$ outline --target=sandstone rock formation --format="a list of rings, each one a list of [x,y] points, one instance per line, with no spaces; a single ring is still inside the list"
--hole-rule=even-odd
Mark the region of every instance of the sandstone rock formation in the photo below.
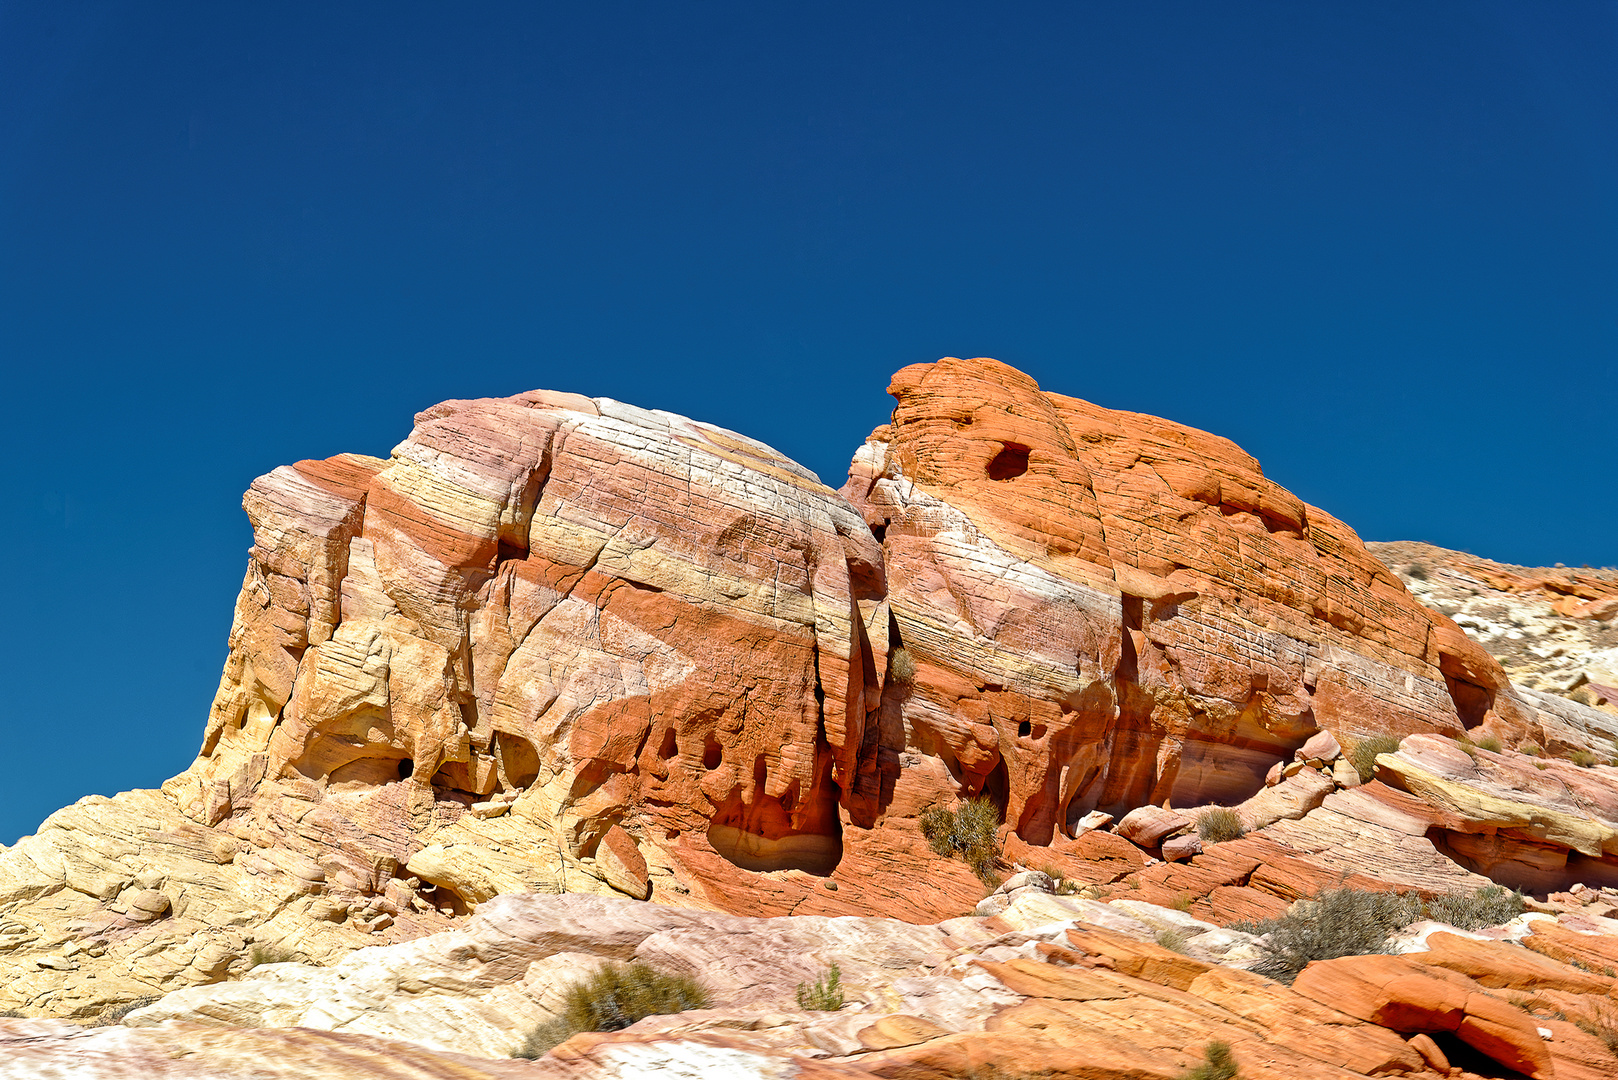
[[[1393,570],[1420,602],[1452,618],[1499,661],[1514,683],[1527,689],[1566,697],[1580,704],[1618,710],[1618,672],[1618,570],[1562,567],[1530,568],[1500,563],[1419,542],[1368,543],[1368,549]]]
[[[329,964],[360,945],[445,930],[507,893],[594,892],[747,915],[896,915],[919,925],[973,910],[985,888],[962,862],[933,854],[917,825],[923,811],[986,797],[1001,814],[1005,861],[1176,902],[1190,892],[1195,916],[1217,924],[1260,915],[1368,865],[1380,883],[1440,891],[1563,859],[1560,871],[1520,880],[1558,887],[1587,860],[1605,861],[1606,805],[1563,799],[1552,830],[1530,814],[1464,816],[1452,786],[1421,786],[1391,762],[1364,791],[1323,746],[1351,749],[1370,734],[1495,737],[1510,747],[1602,738],[1603,711],[1520,696],[1488,653],[1443,616],[1420,605],[1345,525],[1278,488],[1227,439],[1043,391],[1028,377],[996,361],[948,359],[897,373],[893,417],[858,450],[841,494],[763,444],[706,424],[605,400],[546,392],[435,405],[386,461],[352,455],[282,467],[254,482],[244,501],[255,532],[221,683],[196,763],[160,790],[82,801],[0,856],[0,1007],[79,1019],[150,993],[223,982],[283,953]],[[1238,805],[1250,837],[1206,846],[1186,840],[1200,806]],[[1139,844],[1099,826],[1148,805],[1176,824]]]
[[[1574,965],[1563,941],[1618,949],[1618,936],[1593,925],[1599,895],[1483,933],[1433,927],[1398,956],[1359,956],[1310,965],[1292,989],[1243,970],[1228,940],[1221,956],[1196,944],[1222,934],[1176,911],[1132,900],[1108,904],[1050,894],[1032,876],[997,915],[923,926],[891,919],[795,917],[755,919],[592,896],[507,895],[485,904],[463,929],[355,953],[331,969],[279,963],[237,983],[179,991],[110,1027],[83,1029],[57,1021],[0,1019],[0,1073],[12,1078],[72,1075],[90,1080],[143,1077],[540,1077],[581,1080],[657,1075],[851,1078],[1036,1074],[1075,1080],[1171,1080],[1200,1059],[1208,1042],[1228,1042],[1243,1077],[1444,1076],[1451,1057],[1486,1075],[1521,1074],[1570,1080],[1610,1076],[1614,1060],[1589,1027],[1611,1000],[1615,979]],[[535,1022],[558,1011],[561,987],[604,961],[631,957],[700,978],[714,997],[711,1008],[647,1018],[619,1032],[578,1034],[539,1063],[504,1059]],[[848,1002],[837,1012],[797,1008],[794,983],[815,978],[835,962],[843,972]],[[1202,929],[1182,954],[1154,942],[1163,927]]]

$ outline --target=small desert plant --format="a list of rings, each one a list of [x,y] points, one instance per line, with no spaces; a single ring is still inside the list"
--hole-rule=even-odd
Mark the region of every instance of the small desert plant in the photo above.
[[[913,683],[916,675],[916,665],[914,659],[905,647],[900,647],[891,654],[889,668],[889,674],[896,683],[907,685]]]
[[[560,1016],[535,1028],[512,1057],[536,1059],[580,1031],[618,1031],[648,1016],[670,1014],[705,1007],[711,1002],[708,993],[690,977],[663,974],[642,961],[625,964],[607,963],[586,979],[570,986],[565,994],[563,1010]]]
[[[1184,953],[1191,935],[1186,929],[1178,927],[1168,927],[1156,932],[1155,941],[1159,946],[1174,952]]]
[[[1575,1022],[1579,1029],[1595,1037],[1602,1042],[1611,1056],[1618,1058],[1618,1016],[1603,1006],[1595,1005],[1589,1018],[1583,1018]]]
[[[1524,911],[1523,896],[1491,883],[1470,894],[1446,894],[1425,902],[1415,893],[1371,892],[1350,888],[1326,891],[1298,904],[1281,917],[1259,923],[1238,924],[1232,928],[1269,937],[1254,970],[1288,984],[1312,961],[1383,952],[1390,934],[1423,918],[1431,918],[1470,931],[1504,923]]]
[[[1172,907],[1176,910],[1184,912],[1189,911],[1194,904],[1195,898],[1191,892],[1181,892],[1177,894],[1172,902]]]
[[[1400,742],[1391,736],[1385,735],[1374,735],[1361,740],[1355,746],[1350,755],[1350,761],[1358,772],[1362,782],[1369,782],[1374,775],[1376,757],[1381,754],[1397,752]]]
[[[1495,753],[1499,753],[1502,748],[1501,741],[1496,737],[1489,734],[1475,740],[1476,748]]]
[[[1425,565],[1418,563],[1413,563],[1406,566],[1405,571],[1406,576],[1412,579],[1425,581],[1428,577],[1428,571]]]
[[[0,1018],[25,1018],[23,1012],[13,1009],[0,1010]]]
[[[1269,935],[1255,970],[1289,985],[1309,962],[1385,951],[1388,935],[1420,917],[1420,898],[1410,895],[1347,888],[1324,891],[1311,900],[1302,901],[1278,919],[1236,927],[1253,933]]]
[[[1237,1076],[1237,1068],[1230,1045],[1222,1041],[1212,1041],[1205,1048],[1203,1062],[1182,1073],[1177,1080],[1234,1080]]]
[[[1525,742],[1519,748],[1519,752],[1527,756],[1539,758],[1543,753],[1542,748],[1536,743],[1532,742]]]
[[[252,945],[248,955],[247,970],[266,964],[300,962],[305,958],[296,951],[274,943],[259,942]]]
[[[1532,1014],[1538,1009],[1549,1007],[1550,1003],[1544,999],[1531,996],[1518,994],[1512,996],[1509,1000],[1511,1004],[1525,1012]]]
[[[134,1011],[154,1003],[159,1000],[158,995],[150,995],[137,998],[129,1002],[104,1008],[90,1026],[98,1027],[109,1026],[121,1023],[124,1018]]]
[[[1458,893],[1441,895],[1425,902],[1423,914],[1428,918],[1466,930],[1476,930],[1503,924],[1521,914],[1525,907],[1523,895],[1492,884],[1483,886],[1471,894]]]
[[[1588,750],[1580,748],[1572,750],[1567,757],[1575,765],[1582,768],[1591,768],[1598,762],[1595,754]]]
[[[1198,816],[1197,827],[1199,836],[1204,842],[1215,843],[1238,839],[1245,835],[1246,829],[1239,815],[1234,809],[1223,807],[1216,807],[1205,811]]]
[[[954,813],[937,806],[929,807],[920,817],[920,827],[932,850],[938,855],[961,858],[985,884],[990,884],[999,855],[998,833],[999,817],[998,810],[987,798],[976,798],[963,803]]]
[[[800,1008],[816,1011],[839,1011],[846,1002],[840,984],[840,970],[837,964],[832,964],[825,975],[812,984],[800,983],[797,988],[796,997]]]

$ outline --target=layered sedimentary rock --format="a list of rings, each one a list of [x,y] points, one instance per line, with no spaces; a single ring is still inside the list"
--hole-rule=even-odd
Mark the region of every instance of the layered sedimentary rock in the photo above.
[[[964,792],[984,792],[1002,804],[1023,840],[1048,844],[1094,808],[1114,813],[1145,803],[1239,802],[1259,789],[1267,770],[1323,727],[1352,739],[1376,732],[1446,731],[1528,721],[1498,666],[1449,622],[1418,605],[1345,525],[1266,480],[1256,461],[1224,439],[1161,419],[1109,410],[1039,389],[1030,377],[990,360],[946,360],[899,371],[889,389],[898,402],[890,424],[876,430],[856,457],[845,492],[883,541],[895,635],[917,672],[899,704],[905,744],[945,764]]]
[[[1277,487],[1227,439],[1050,393],[995,360],[946,360],[898,372],[892,418],[858,451],[841,494],[765,445],[706,424],[605,400],[544,392],[434,406],[386,461],[350,455],[283,467],[255,481],[244,500],[255,534],[220,687],[196,764],[162,788],[67,808],[0,858],[0,951],[20,977],[0,986],[0,1004],[80,1017],[141,993],[238,977],[269,944],[328,961],[368,940],[398,940],[449,925],[502,893],[594,891],[747,914],[891,914],[922,923],[972,910],[984,888],[962,862],[932,853],[917,824],[922,812],[982,795],[1000,810],[1006,859],[1055,860],[1075,876],[1103,882],[1146,871],[1144,849],[1093,824],[1143,805],[1243,804],[1263,843],[1315,857],[1333,847],[1329,768],[1266,791],[1265,782],[1322,728],[1348,748],[1369,734],[1488,732],[1513,744],[1548,739],[1545,712],[1517,697],[1496,663],[1444,617],[1419,605],[1343,524]],[[1467,882],[1473,877],[1425,836],[1406,844],[1415,882]],[[1174,857],[1218,861],[1182,842]]]
[[[922,926],[881,918],[748,918],[596,897],[505,896],[487,905],[462,929],[357,953],[331,968],[279,963],[239,983],[181,991],[124,1017],[121,1025],[85,1030],[57,1021],[0,1018],[0,1071],[14,1077],[312,1077],[533,1076],[586,1080],[657,1075],[768,1078],[1040,1075],[1078,1080],[1173,1080],[1201,1060],[1209,1042],[1226,1042],[1244,1077],[1446,1076],[1451,1058],[1475,1075],[1524,1075],[1580,1080],[1610,1077],[1612,1058],[1599,1038],[1615,982],[1599,968],[1618,946],[1608,902],[1567,904],[1477,933],[1429,924],[1394,955],[1357,956],[1312,964],[1290,989],[1241,968],[1252,939],[1200,923],[1182,912],[1125,899],[1108,904],[1057,894],[1031,879],[998,914]],[[514,1062],[505,1057],[539,1023],[561,1011],[562,988],[606,962],[631,958],[702,981],[711,1007],[644,1019],[623,1031],[578,1033],[541,1062]],[[841,971],[845,1004],[832,1012],[799,1008],[795,985],[824,977],[833,964]],[[1169,929],[1180,931],[1178,953],[1156,942]]]

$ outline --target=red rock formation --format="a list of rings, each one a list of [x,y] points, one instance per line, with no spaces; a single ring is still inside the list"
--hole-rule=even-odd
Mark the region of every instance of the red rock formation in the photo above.
[[[929,781],[995,799],[1023,840],[1049,844],[1095,807],[1116,813],[1147,803],[1237,802],[1260,789],[1265,772],[1322,727],[1355,737],[1374,732],[1459,731],[1521,713],[1497,664],[1443,618],[1419,606],[1346,526],[1266,480],[1256,462],[1227,440],[1164,420],[1106,409],[1039,389],[1032,379],[996,361],[948,359],[899,371],[889,388],[899,405],[857,455],[844,491],[883,542],[896,637],[917,671],[898,707],[907,743],[949,770]]]

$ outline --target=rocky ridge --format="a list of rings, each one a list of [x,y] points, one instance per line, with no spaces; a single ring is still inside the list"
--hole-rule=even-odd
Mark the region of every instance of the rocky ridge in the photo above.
[[[151,994],[273,997],[259,961],[287,956],[338,967],[360,946],[460,933],[513,895],[596,893],[742,917],[895,916],[924,927],[974,909],[985,889],[963,863],[932,851],[919,826],[924,810],[986,798],[1001,818],[1002,869],[1032,868],[1087,888],[1073,903],[1156,906],[1215,927],[1277,914],[1298,898],[1342,883],[1443,894],[1495,880],[1546,895],[1579,883],[1618,884],[1615,718],[1610,709],[1513,685],[1489,651],[1415,596],[1346,526],[1267,481],[1255,461],[1218,436],[1060,396],[993,360],[944,360],[897,373],[894,414],[857,452],[841,493],[759,442],[667,413],[545,391],[435,406],[387,461],[350,455],[284,467],[256,480],[243,501],[256,531],[220,688],[197,762],[161,790],[82,800],[0,855],[0,1007],[79,1020]],[[1205,844],[1197,822],[1214,805],[1234,806],[1247,836]],[[1363,777],[1345,758],[1377,735],[1393,739]],[[233,1022],[310,1024],[296,1009]],[[1016,906],[1003,892],[978,910],[991,919]],[[440,1048],[447,1054],[497,1052],[488,1040]]]
[[[1416,542],[1368,543],[1367,548],[1393,570],[1419,601],[1449,617],[1494,656],[1519,688],[1557,696],[1618,714],[1618,571],[1612,568],[1520,567]]]

